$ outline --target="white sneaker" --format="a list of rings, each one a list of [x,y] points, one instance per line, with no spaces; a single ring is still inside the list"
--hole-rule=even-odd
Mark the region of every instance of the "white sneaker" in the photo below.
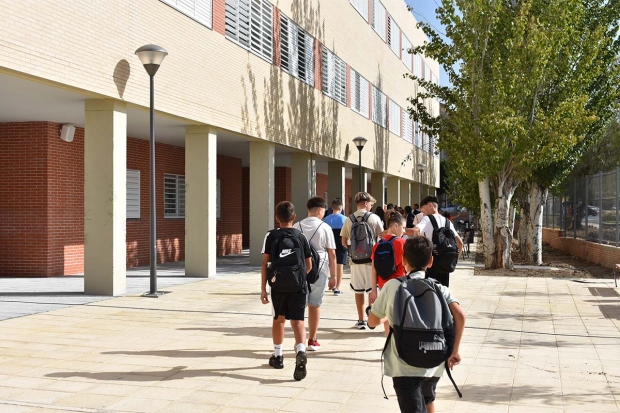
[[[367,325],[366,321],[362,320],[359,320],[355,325],[356,328],[360,330],[365,330],[367,326]]]

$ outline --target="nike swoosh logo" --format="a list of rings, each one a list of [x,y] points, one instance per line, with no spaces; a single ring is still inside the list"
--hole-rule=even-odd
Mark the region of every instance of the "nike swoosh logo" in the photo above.
[[[283,258],[289,255],[294,254],[294,251],[286,252],[284,252],[284,251],[279,254],[280,259],[281,258]]]

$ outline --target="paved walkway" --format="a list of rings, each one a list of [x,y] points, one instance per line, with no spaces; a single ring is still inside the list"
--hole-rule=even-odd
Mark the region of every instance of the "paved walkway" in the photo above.
[[[285,341],[285,369],[276,371],[266,365],[271,348],[269,307],[259,303],[259,275],[256,271],[167,287],[172,293],[155,300],[132,295],[0,321],[0,413],[19,412],[220,412],[394,412],[399,411],[389,377],[385,381],[389,400],[382,399],[379,355],[384,342],[381,331],[355,331],[353,297],[348,291],[341,297],[326,296],[319,338],[324,349],[309,355],[308,377],[300,382],[293,381],[293,337],[288,328]],[[620,392],[620,297],[610,281],[539,278],[473,276],[473,269],[459,268],[453,277],[451,289],[467,311],[468,319],[462,350],[463,363],[455,369],[454,375],[465,396],[459,401],[447,378],[440,380],[437,408],[438,412],[619,412]]]

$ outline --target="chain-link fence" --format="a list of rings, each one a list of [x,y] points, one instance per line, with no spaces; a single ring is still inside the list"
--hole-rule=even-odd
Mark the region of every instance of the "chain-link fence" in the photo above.
[[[620,247],[620,167],[614,171],[600,173],[583,177],[570,179],[564,184],[562,196],[549,196],[544,211],[543,225],[548,228],[563,230],[564,237],[571,237]]]

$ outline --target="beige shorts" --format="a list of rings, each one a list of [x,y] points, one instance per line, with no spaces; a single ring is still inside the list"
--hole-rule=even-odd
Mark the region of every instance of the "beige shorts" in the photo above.
[[[372,269],[371,264],[351,264],[350,268],[351,270],[351,278],[350,285],[352,290],[357,294],[362,294],[370,292],[372,287],[371,284],[371,271]]]

